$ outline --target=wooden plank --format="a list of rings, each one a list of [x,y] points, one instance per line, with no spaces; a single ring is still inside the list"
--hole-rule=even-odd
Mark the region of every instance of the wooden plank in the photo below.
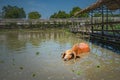
[[[113,32],[113,30],[104,30],[104,31],[109,32]],[[100,30],[94,29],[94,31],[102,31]],[[114,30],[116,32],[120,32],[120,30]]]
[[[100,25],[105,24],[103,25],[110,24],[120,24],[120,21],[117,21],[113,22],[107,22],[99,23],[87,24],[84,25]]]
[[[116,35],[116,37],[109,35],[105,35],[103,36],[99,34],[91,34],[91,36],[99,38],[104,39],[115,41],[119,41],[120,43],[120,35],[118,38]]]

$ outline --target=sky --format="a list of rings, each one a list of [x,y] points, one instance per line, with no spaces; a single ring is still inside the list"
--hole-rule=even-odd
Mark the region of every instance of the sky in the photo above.
[[[8,5],[16,6],[24,8],[24,9],[26,13],[27,14],[32,11],[36,11],[40,13],[42,16],[41,18],[46,19],[50,17],[50,15],[55,14],[53,13],[60,11],[58,10],[62,10],[68,13],[72,10],[72,8],[77,6],[83,9],[89,6],[98,0],[0,0],[0,12],[2,11],[2,7]]]

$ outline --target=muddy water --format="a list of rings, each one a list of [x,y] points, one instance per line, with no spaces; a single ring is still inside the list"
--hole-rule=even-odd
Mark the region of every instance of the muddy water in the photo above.
[[[96,45],[78,38],[74,35],[66,32],[60,31],[41,31],[39,32],[8,32],[0,33],[0,80],[120,80],[120,55]],[[85,42],[89,44],[91,49],[91,50],[90,54],[76,60],[77,61],[71,60],[65,63],[60,57],[62,52],[72,47],[73,43],[74,44],[80,42]]]

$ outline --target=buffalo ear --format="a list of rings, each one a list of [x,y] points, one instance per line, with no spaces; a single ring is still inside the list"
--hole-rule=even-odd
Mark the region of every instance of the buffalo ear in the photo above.
[[[73,57],[71,58],[74,58],[74,53],[69,54]]]
[[[72,52],[72,54],[74,58],[75,60],[76,58],[76,53],[74,52]]]
[[[62,55],[62,59],[63,57],[64,59],[65,53],[60,54]]]

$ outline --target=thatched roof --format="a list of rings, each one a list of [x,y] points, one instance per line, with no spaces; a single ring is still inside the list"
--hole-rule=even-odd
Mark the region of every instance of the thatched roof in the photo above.
[[[75,15],[87,12],[91,12],[90,11],[95,9],[103,5],[107,5],[105,6],[110,10],[115,10],[120,9],[120,0],[97,0],[97,2],[84,9],[79,12],[78,11]]]

